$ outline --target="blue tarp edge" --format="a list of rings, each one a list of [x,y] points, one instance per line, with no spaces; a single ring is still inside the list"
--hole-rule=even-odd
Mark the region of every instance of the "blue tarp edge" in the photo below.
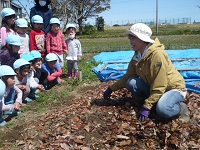
[[[123,77],[123,76],[126,72],[128,65],[128,63],[131,59],[134,54],[134,51],[130,50],[132,51],[125,51],[107,52],[103,52],[99,54],[94,56],[94,60],[97,62],[101,62],[103,64],[100,64],[96,67],[91,70],[97,75],[97,76],[101,81],[105,82],[111,80],[118,80]],[[200,84],[195,86],[200,79],[200,49],[188,49],[186,50],[166,50],[170,58],[177,69],[185,69],[183,68],[191,69],[191,71],[180,71],[185,80],[187,89],[190,91],[200,94]],[[121,64],[119,63],[122,62]]]

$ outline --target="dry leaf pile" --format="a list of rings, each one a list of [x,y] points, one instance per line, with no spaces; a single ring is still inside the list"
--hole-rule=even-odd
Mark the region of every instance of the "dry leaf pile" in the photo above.
[[[63,106],[47,114],[35,123],[30,125],[21,132],[23,138],[19,139],[15,141],[19,148],[20,149],[38,149],[63,150],[78,149],[82,150],[97,149],[112,149],[110,150],[133,149],[200,149],[200,96],[196,94],[192,93],[187,96],[186,102],[188,105],[191,112],[191,119],[189,123],[179,123],[176,119],[170,120],[162,120],[156,116],[155,110],[151,110],[150,118],[143,122],[138,122],[138,113],[140,110],[140,105],[134,104],[131,95],[127,90],[123,89],[112,94],[111,100],[103,100],[103,92],[109,83],[103,83],[96,88],[86,91],[79,99],[72,99],[73,103],[69,106]]]

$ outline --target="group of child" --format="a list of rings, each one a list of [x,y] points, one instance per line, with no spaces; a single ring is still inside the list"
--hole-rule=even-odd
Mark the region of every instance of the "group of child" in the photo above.
[[[57,84],[64,82],[65,81],[60,78],[63,73],[64,61],[64,55],[66,55],[67,64],[68,72],[68,78],[72,78],[73,76],[75,80],[78,76],[78,63],[81,59],[82,54],[81,45],[80,41],[75,37],[76,33],[76,28],[74,24],[67,24],[66,31],[68,37],[65,41],[65,37],[60,28],[60,22],[58,18],[51,18],[49,23],[50,29],[48,33],[45,33],[42,28],[44,23],[43,19],[40,15],[36,15],[32,16],[31,21],[32,30],[31,30],[29,35],[26,33],[28,28],[28,24],[26,20],[22,18],[20,18],[15,21],[16,16],[15,11],[10,8],[4,8],[1,13],[2,19],[1,36],[0,65],[0,126],[4,126],[6,123],[2,115],[16,115],[20,113],[21,107],[26,105],[26,103],[31,101],[39,97],[37,93],[41,91],[46,90]]]

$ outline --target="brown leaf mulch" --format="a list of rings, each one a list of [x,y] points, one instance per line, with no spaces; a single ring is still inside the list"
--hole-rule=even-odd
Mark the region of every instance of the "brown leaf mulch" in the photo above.
[[[142,105],[134,103],[132,96],[126,89],[120,90],[112,94],[111,100],[103,100],[103,92],[111,82],[107,83],[101,83],[99,86],[82,93],[79,98],[73,99],[73,103],[68,106],[59,107],[47,113],[37,121],[28,125],[20,131],[21,137],[15,140],[15,143],[19,149],[23,150],[32,149],[39,149],[44,150],[49,149],[54,150],[69,150],[73,149],[82,150],[98,149],[100,150],[104,149],[119,150],[125,149],[129,150],[134,149],[200,149],[200,95],[192,93],[188,94],[186,101],[190,111],[191,119],[189,123],[180,123],[175,118],[172,120],[165,120],[161,119],[156,116],[155,110],[151,110],[150,118],[143,122],[138,121],[138,114]],[[8,148],[11,144],[9,140],[3,144],[4,149]]]

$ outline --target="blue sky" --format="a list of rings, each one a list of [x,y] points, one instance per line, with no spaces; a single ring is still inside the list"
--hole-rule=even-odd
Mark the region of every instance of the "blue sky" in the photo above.
[[[128,22],[138,21],[150,21],[154,19],[155,21],[156,17],[156,0],[111,0],[111,9],[100,14],[98,16],[102,16],[107,24],[116,24],[114,23],[124,24]],[[192,23],[194,20],[200,22],[200,8],[198,8],[198,4],[200,7],[200,0],[158,0],[158,16],[160,20],[169,19],[188,18],[192,17],[191,18]],[[95,19],[96,18],[88,19],[88,22],[94,25]],[[21,1],[26,3],[28,1],[26,0],[21,0]]]
[[[112,24],[117,22],[121,24],[123,22],[128,22],[128,20],[137,21],[143,20],[143,21],[156,19],[156,0],[111,0],[111,9],[102,13],[98,16],[102,16],[106,22],[110,24],[112,21]],[[193,22],[194,20],[200,22],[200,8],[198,8],[198,4],[200,7],[200,0],[158,0],[158,15],[159,19],[163,20],[164,19],[171,19],[186,18],[191,17],[191,21]],[[91,22],[95,20],[93,19],[92,18]]]

